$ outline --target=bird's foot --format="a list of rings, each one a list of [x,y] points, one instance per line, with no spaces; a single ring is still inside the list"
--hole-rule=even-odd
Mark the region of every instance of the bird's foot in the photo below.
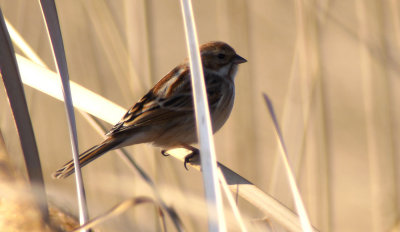
[[[199,165],[200,157],[200,153],[198,149],[192,146],[184,144],[183,144],[176,147],[175,148],[183,148],[187,150],[186,154],[189,154],[184,157],[184,166],[187,171],[188,169],[187,163],[188,164],[195,165]],[[168,148],[170,149],[161,150],[161,154],[166,157],[171,155],[170,151],[174,149],[174,148]]]
[[[189,155],[185,156],[184,162],[184,166],[187,171],[188,169],[187,165],[188,163],[191,164],[198,163],[200,159],[200,154],[198,149],[193,147],[192,146],[191,153]]]

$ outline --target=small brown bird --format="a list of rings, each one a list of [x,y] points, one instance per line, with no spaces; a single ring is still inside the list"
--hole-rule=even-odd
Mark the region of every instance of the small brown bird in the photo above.
[[[177,66],[163,78],[143,97],[131,108],[127,112],[119,122],[106,134],[107,138],[101,143],[92,147],[79,156],[81,168],[110,150],[141,143],[151,143],[155,146],[169,148],[183,146],[197,142],[196,126],[194,113],[189,62],[187,58],[183,63]],[[232,47],[223,42],[211,42],[201,45],[200,49],[211,117],[214,134],[220,129],[229,117],[233,106],[235,92],[234,79],[238,69],[238,65],[247,61],[236,53]],[[72,160],[54,173],[53,177],[58,179],[66,177],[74,173],[74,165]]]

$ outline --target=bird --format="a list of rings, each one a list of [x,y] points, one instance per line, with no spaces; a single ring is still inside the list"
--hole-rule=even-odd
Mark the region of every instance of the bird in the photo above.
[[[188,57],[183,62],[174,68],[166,75],[135,104],[127,111],[120,121],[107,132],[105,140],[80,154],[79,161],[81,168],[111,150],[142,143],[150,143],[154,146],[164,148],[184,147],[197,142],[196,125],[195,120],[190,68]],[[239,65],[248,61],[237,53],[231,46],[221,41],[211,41],[200,46],[200,51],[213,132],[216,133],[228,119],[233,107],[235,94],[235,78]],[[53,178],[59,179],[66,178],[75,172],[74,164],[71,160],[53,174]]]

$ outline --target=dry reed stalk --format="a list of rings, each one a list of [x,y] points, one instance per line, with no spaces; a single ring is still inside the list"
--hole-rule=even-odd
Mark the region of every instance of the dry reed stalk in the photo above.
[[[31,120],[20,75],[19,73],[14,51],[7,29],[1,9],[0,10],[0,75],[3,81],[7,94],[9,103],[12,109],[13,115],[24,157],[29,179],[34,200],[40,209],[43,220],[47,222],[49,216],[47,199],[41,166],[40,160]]]
[[[71,93],[67,63],[64,48],[56,7],[54,0],[40,0],[40,3],[43,16],[51,46],[57,70],[61,78],[64,100],[67,116],[67,121],[70,134],[70,139],[75,170],[75,176],[78,201],[79,215],[80,223],[83,224],[89,220],[89,215],[87,206],[86,197],[79,161],[79,152],[75,118],[72,100]]]
[[[184,21],[187,48],[189,56],[192,88],[196,120],[197,133],[199,142],[201,159],[201,164],[203,171],[203,183],[205,187],[205,197],[207,203],[209,232],[219,231],[221,232],[226,231],[226,227],[223,210],[223,205],[220,185],[218,181],[218,173],[216,157],[212,130],[206,90],[202,67],[196,28],[194,20],[194,16],[192,7],[191,0],[181,0],[182,13]]]

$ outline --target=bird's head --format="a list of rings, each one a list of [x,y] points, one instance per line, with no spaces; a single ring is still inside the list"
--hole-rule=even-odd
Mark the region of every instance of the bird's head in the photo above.
[[[215,72],[221,72],[228,71],[232,68],[236,69],[237,65],[243,63],[247,62],[247,60],[237,54],[233,48],[225,42],[215,41],[216,42],[211,42],[201,45],[200,49],[203,65],[204,68]],[[220,73],[225,75],[228,73]]]

